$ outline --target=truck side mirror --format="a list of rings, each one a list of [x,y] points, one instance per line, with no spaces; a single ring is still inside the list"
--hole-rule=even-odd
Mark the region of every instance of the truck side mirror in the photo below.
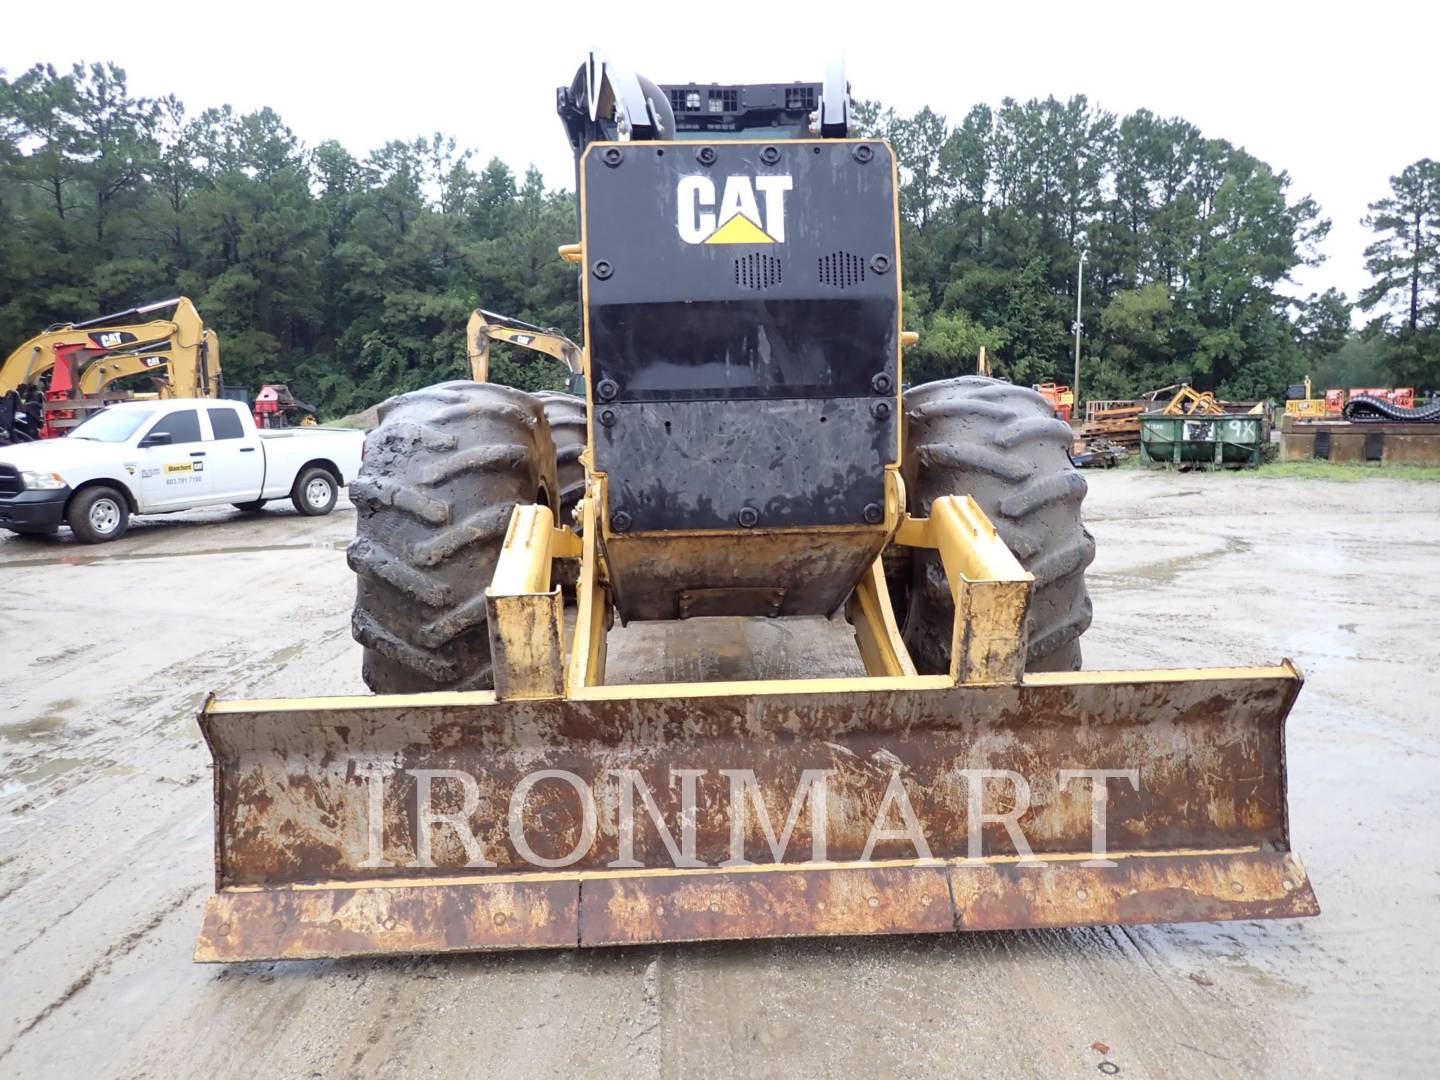
[[[172,444],[173,440],[171,433],[167,432],[152,432],[144,437],[138,445],[141,449],[159,446],[167,446]]]

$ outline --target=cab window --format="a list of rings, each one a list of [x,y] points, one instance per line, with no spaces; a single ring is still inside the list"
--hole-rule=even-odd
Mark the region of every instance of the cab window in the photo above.
[[[244,437],[244,430],[238,415],[234,410],[222,408],[211,408],[207,410],[215,440],[240,439]]]
[[[191,409],[177,411],[164,416],[150,429],[149,435],[167,433],[171,435],[171,445],[196,442],[201,440],[200,426],[198,410]]]

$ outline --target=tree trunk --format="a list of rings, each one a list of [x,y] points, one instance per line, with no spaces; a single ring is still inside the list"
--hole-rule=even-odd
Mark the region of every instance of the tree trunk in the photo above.
[[[1417,330],[1419,306],[1419,289],[1422,254],[1421,247],[1422,242],[1421,229],[1421,210],[1417,207],[1414,218],[1413,247],[1410,289],[1410,301],[1408,327],[1412,332]]]

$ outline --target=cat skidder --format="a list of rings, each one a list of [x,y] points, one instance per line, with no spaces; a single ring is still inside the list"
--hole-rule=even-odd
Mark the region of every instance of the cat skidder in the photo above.
[[[1304,867],[1289,848],[1283,723],[1302,685],[1296,667],[1081,671],[1079,638],[1092,617],[1083,577],[1095,548],[1080,519],[1085,483],[1068,462],[1069,430],[1035,391],[975,375],[904,389],[896,164],[889,145],[853,134],[843,74],[816,84],[659,86],[591,58],[557,100],[577,158],[580,239],[563,251],[580,273],[582,345],[546,344],[583,379],[584,400],[558,401],[479,381],[455,381],[385,402],[352,493],[359,520],[347,557],[358,578],[353,623],[372,696],[206,703],[200,722],[215,761],[217,879],[195,955],[210,961],[628,944],[643,942],[1293,917],[1318,913]],[[848,619],[864,675],[619,686],[606,680],[606,640],[613,622],[811,617]],[[578,566],[573,613],[553,580],[563,564]],[[567,486],[554,431],[578,434]]]

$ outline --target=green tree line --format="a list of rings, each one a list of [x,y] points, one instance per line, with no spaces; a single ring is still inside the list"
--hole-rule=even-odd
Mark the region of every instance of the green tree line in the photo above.
[[[118,66],[92,63],[61,72],[43,64],[0,82],[0,349],[8,350],[43,327],[177,294],[188,294],[220,336],[228,382],[284,381],[331,416],[359,410],[393,393],[464,374],[464,319],[477,304],[578,334],[575,277],[555,249],[575,237],[572,193],[548,188],[537,169],[520,175],[496,155],[485,162],[443,134],[393,141],[359,158],[333,140],[306,147],[270,108],[241,115],[227,106],[193,112],[175,98],[134,96]],[[1287,174],[1178,118],[1164,119],[1144,110],[1120,118],[1078,98],[976,105],[956,124],[928,108],[906,117],[870,101],[856,107],[864,131],[891,139],[901,161],[907,326],[923,335],[908,357],[912,382],[971,370],[978,347],[987,346],[999,374],[1023,383],[1068,378],[1077,256],[1086,251],[1083,389],[1087,397],[1121,397],[1183,379],[1238,399],[1274,396],[1309,370],[1321,385],[1440,384],[1440,178],[1429,160],[1408,167],[1369,211],[1376,238],[1366,257],[1374,285],[1357,300],[1370,323],[1355,333],[1350,300],[1334,290],[1299,302],[1286,293],[1290,273],[1314,262],[1328,225],[1313,199],[1293,193]],[[559,385],[560,370],[499,351],[494,377],[530,388]]]
[[[1123,397],[1183,380],[1237,400],[1277,396],[1309,372],[1319,386],[1440,385],[1440,167],[1425,159],[1391,180],[1392,193],[1371,205],[1366,222],[1377,235],[1365,258],[1374,283],[1358,300],[1364,329],[1352,330],[1355,304],[1335,289],[1300,300],[1286,286],[1295,269],[1318,264],[1317,246],[1330,228],[1313,198],[1292,193],[1289,175],[1178,118],[1163,119],[1144,109],[1120,118],[1078,97],[974,106],[956,125],[927,107],[907,118],[870,101],[857,109],[866,131],[888,137],[900,157],[908,317],[923,332],[909,364],[913,379],[936,377],[984,344],[998,361],[998,372],[1018,382],[1067,381],[1079,251],[1086,251],[1081,391],[1090,398]]]
[[[575,236],[575,213],[569,192],[549,190],[534,168],[519,177],[498,157],[479,167],[473,154],[442,134],[391,142],[359,159],[334,140],[306,148],[270,108],[242,115],[225,106],[191,114],[177,98],[146,99],[130,93],[123,69],[97,63],[62,73],[41,65],[0,84],[0,349],[7,351],[52,322],[77,320],[171,295],[188,295],[220,337],[226,382],[256,388],[263,381],[283,381],[330,416],[363,409],[393,393],[465,375],[464,323],[477,303],[576,334],[575,279],[555,249]],[[529,386],[564,385],[558,365],[518,363],[501,349],[493,362],[495,377]]]

